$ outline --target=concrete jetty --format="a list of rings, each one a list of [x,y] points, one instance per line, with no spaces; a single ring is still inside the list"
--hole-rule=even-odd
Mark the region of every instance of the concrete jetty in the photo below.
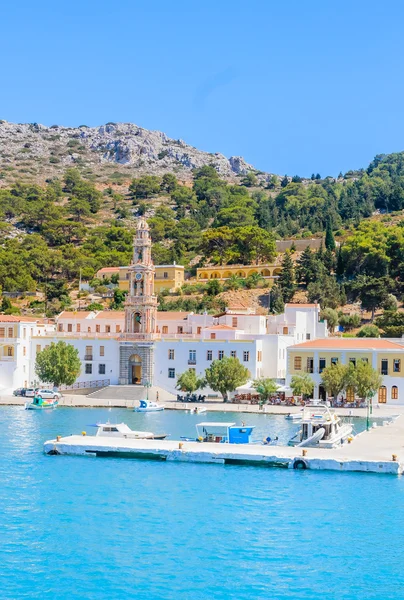
[[[372,429],[357,436],[352,443],[334,449],[310,448],[305,449],[286,446],[270,446],[251,444],[223,444],[173,441],[141,440],[118,438],[109,438],[81,435],[62,437],[44,442],[44,453],[54,455],[81,455],[107,457],[203,463],[227,465],[243,465],[318,470],[330,470],[342,472],[363,472],[401,475],[404,470],[404,417],[400,416],[393,423]]]

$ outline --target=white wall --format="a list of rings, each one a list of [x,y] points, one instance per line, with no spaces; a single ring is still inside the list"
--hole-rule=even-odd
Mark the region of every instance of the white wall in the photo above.
[[[218,359],[219,351],[224,351],[224,356],[231,357],[231,351],[235,351],[241,363],[249,369],[252,379],[257,378],[257,351],[262,343],[255,340],[247,341],[205,340],[176,340],[166,340],[156,343],[155,358],[155,374],[154,381],[155,385],[159,386],[173,393],[179,393],[175,388],[178,376],[190,368],[195,368],[197,375],[204,375],[205,370],[210,366],[213,360]],[[196,350],[196,364],[189,364],[189,354],[190,350]],[[175,378],[173,379],[168,377],[168,368],[175,368]],[[243,351],[249,351],[249,358],[248,362],[243,360]],[[212,350],[212,361],[207,360],[207,351]],[[170,349],[174,351],[174,359],[168,359]]]

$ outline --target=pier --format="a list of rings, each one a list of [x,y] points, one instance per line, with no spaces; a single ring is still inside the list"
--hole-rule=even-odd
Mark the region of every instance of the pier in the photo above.
[[[334,449],[306,448],[252,444],[223,444],[173,441],[141,440],[118,438],[106,438],[82,435],[75,435],[67,437],[61,437],[45,442],[44,449],[45,454],[91,456],[186,462],[228,465],[244,465],[281,468],[319,470],[330,470],[342,472],[362,472],[401,475],[404,470],[404,417],[400,416],[393,423],[361,433],[351,442]]]

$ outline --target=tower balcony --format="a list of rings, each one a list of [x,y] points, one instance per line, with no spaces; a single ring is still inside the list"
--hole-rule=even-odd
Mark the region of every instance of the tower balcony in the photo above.
[[[147,341],[152,341],[160,338],[161,337],[157,334],[135,333],[123,333],[119,336],[118,341],[121,342],[126,342]]]
[[[124,305],[129,307],[131,306],[138,307],[146,305],[150,305],[157,306],[158,302],[157,296],[153,295],[148,295],[146,296],[127,296],[125,300]]]

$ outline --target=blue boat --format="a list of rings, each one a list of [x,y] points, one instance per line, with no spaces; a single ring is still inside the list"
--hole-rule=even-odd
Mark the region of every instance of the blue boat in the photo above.
[[[235,423],[223,422],[203,422],[196,425],[197,435],[197,441],[202,442],[241,444],[246,444],[250,443],[250,439],[254,426],[240,426]]]

